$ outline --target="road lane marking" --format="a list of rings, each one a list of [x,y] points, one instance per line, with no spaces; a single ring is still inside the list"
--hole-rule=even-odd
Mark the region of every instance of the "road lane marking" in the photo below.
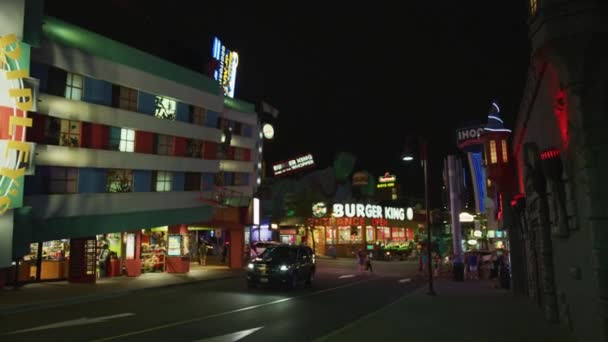
[[[28,332],[60,328],[74,326],[84,325],[104,322],[108,320],[126,317],[132,316],[136,315],[133,313],[124,313],[120,314],[93,318],[83,317],[78,319],[45,325],[32,328],[15,331],[6,334],[6,335],[23,333]]]
[[[402,283],[407,283],[411,282],[411,278],[403,278],[405,279],[401,279],[397,282]]]
[[[348,324],[325,335],[313,340],[312,342],[323,342],[327,341],[331,338],[360,324],[366,320],[376,315],[394,305],[414,295],[422,293],[426,289],[420,288],[416,290],[409,293],[382,307],[377,310],[370,313]]]
[[[90,342],[97,342],[108,341],[133,336],[164,329],[201,321],[220,317],[251,310],[276,304],[289,301],[295,299],[308,297],[356,285],[375,280],[381,279],[383,277],[377,277],[373,278],[370,278],[345,284],[331,288],[318,291],[298,296],[285,298],[273,301],[251,306],[210,315],[198,317],[166,324],[122,334],[93,340]]]
[[[263,328],[263,327],[259,327],[251,329],[243,330],[236,332],[214,337],[202,339],[193,342],[235,342],[242,339],[247,336]]]
[[[347,275],[343,275],[339,276],[339,279],[350,278],[352,278],[356,276],[353,274],[349,274]]]

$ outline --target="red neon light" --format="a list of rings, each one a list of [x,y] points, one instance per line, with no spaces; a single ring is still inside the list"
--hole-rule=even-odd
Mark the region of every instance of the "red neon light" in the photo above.
[[[567,149],[569,144],[568,119],[567,109],[566,102],[566,95],[564,90],[559,90],[556,97],[554,113],[556,117],[557,121],[558,127],[560,131],[561,138],[564,148]]]
[[[561,152],[557,149],[550,149],[552,150],[548,150],[541,152],[541,160],[546,160],[553,159],[559,157],[560,153]]]
[[[502,220],[503,211],[502,198],[502,193],[499,193],[499,210],[497,214],[497,218],[498,220]]]
[[[514,207],[517,205],[518,200],[525,198],[525,195],[521,194],[517,194],[515,195],[514,195],[512,200],[511,201],[511,206]]]

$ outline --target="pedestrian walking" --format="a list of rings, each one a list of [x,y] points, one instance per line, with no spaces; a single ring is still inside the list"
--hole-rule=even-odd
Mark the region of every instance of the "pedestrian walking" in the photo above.
[[[199,246],[198,253],[199,251],[199,265],[206,266],[206,259],[208,251],[208,247],[206,241],[204,240],[202,240]]]
[[[371,258],[369,254],[368,253],[365,257],[365,270],[371,272],[369,273],[373,273],[373,269],[371,261]]]
[[[363,272],[365,269],[365,254],[363,250],[361,249],[359,249],[357,253],[357,262],[359,266],[359,272]]]

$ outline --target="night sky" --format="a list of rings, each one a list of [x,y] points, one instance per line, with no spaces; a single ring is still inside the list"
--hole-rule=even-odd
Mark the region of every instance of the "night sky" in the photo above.
[[[526,1],[428,1],[348,3],[347,7],[327,2],[199,1],[164,1],[46,1],[46,13],[204,73],[211,53],[212,35],[218,35],[227,47],[240,53],[236,97],[252,102],[265,101],[280,109],[275,140],[264,149],[269,163],[312,152],[319,168],[329,167],[336,152],[347,151],[358,156],[356,170],[366,170],[377,176],[387,171],[398,174],[407,195],[423,196],[423,177],[418,163],[404,165],[400,158],[406,138],[415,134],[427,137],[430,145],[433,192],[432,200],[437,206],[443,156],[455,152],[455,129],[469,123],[485,123],[491,99],[497,99],[508,127],[513,123],[523,93],[529,56]]]

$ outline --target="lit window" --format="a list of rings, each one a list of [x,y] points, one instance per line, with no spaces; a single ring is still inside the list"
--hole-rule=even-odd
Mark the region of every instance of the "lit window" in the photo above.
[[[490,160],[491,164],[496,164],[497,162],[497,155],[496,146],[496,142],[495,140],[491,140],[490,143]]]
[[[48,185],[48,189],[50,194],[56,194],[77,193],[78,168],[50,167],[50,177]]]
[[[192,124],[201,125],[201,126],[205,124],[206,109],[201,107],[193,106],[191,108],[191,120],[190,120]]]
[[[166,98],[161,96],[155,96],[155,117],[168,120],[175,120],[176,116],[176,101],[171,99]]]
[[[119,108],[132,111],[137,111],[137,99],[138,95],[137,90],[120,86],[119,103]]]
[[[131,129],[127,129],[123,128],[121,130],[119,146],[119,150],[123,152],[134,152],[135,135],[135,131]]]
[[[77,121],[61,120],[60,136],[59,146],[80,147],[80,141],[81,123]]]
[[[398,199],[398,195],[396,194],[392,194],[392,200],[397,200]]]
[[[503,140],[501,141],[502,147],[502,161],[505,163],[509,162],[508,161],[508,155],[507,144],[505,140]]]
[[[173,153],[173,140],[174,140],[172,136],[162,135],[158,135],[157,142],[157,154],[162,155],[172,155]]]
[[[538,1],[540,0],[530,0],[530,12],[531,16],[535,16],[538,10]]]
[[[65,96],[67,99],[76,100],[80,101],[82,97],[83,85],[83,79],[81,75],[74,74],[69,72],[67,75],[66,83]]]
[[[132,192],[132,187],[133,179],[132,170],[116,169],[108,170],[107,185],[107,192],[115,193],[120,192]]]
[[[155,190],[158,192],[164,192],[171,191],[172,187],[172,173],[170,172],[162,171],[158,171],[156,174],[156,185]]]

